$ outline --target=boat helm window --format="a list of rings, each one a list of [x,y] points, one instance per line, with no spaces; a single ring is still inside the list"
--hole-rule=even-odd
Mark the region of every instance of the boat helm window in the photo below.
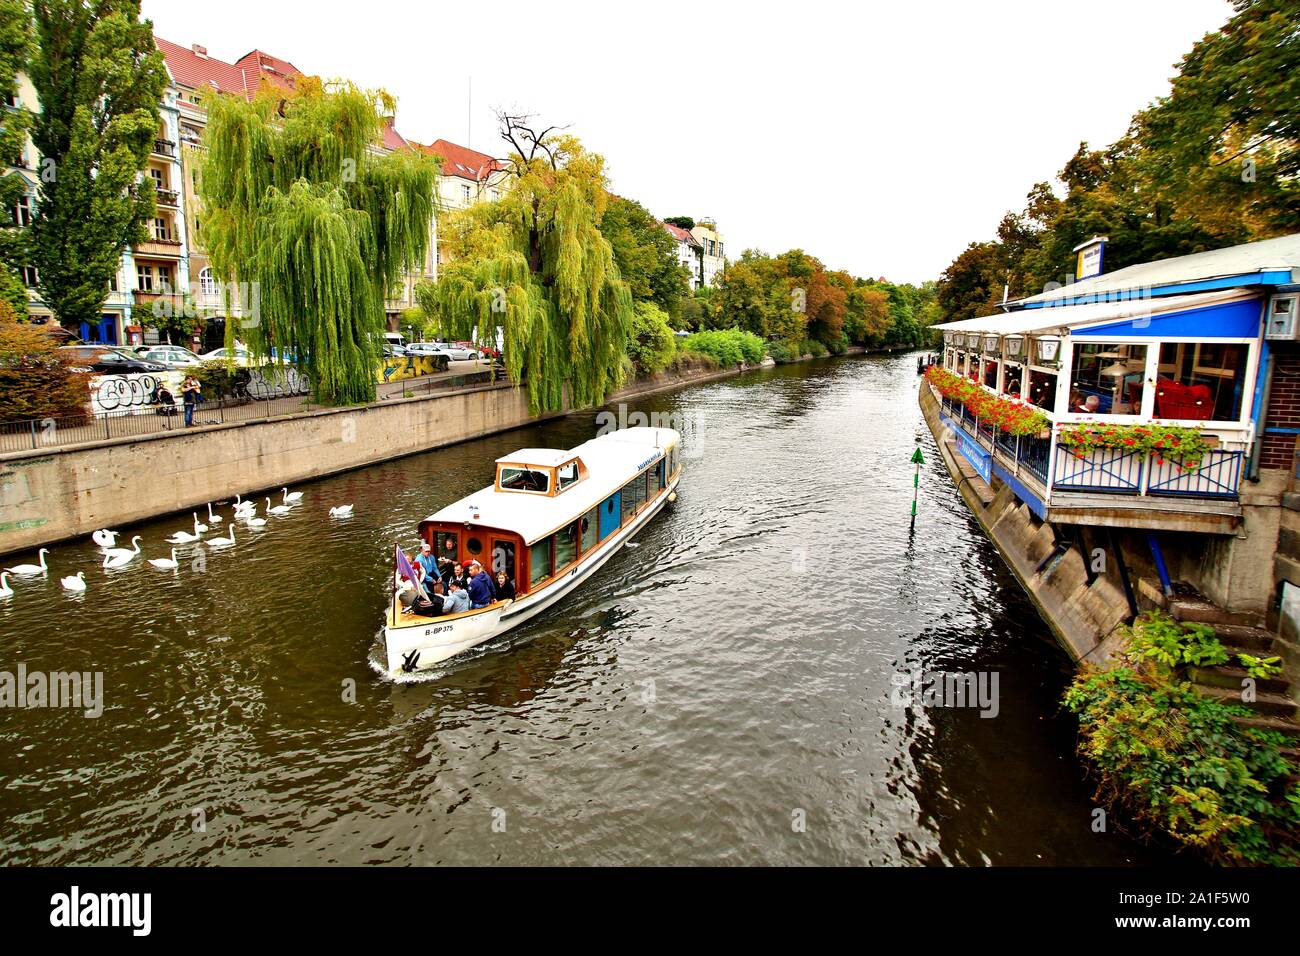
[[[578,464],[576,460],[561,466],[557,471],[557,486],[558,490],[562,491],[578,481],[579,475]]]
[[[500,481],[500,487],[504,490],[508,490],[545,493],[549,490],[549,472],[512,466],[506,466],[501,468]]]

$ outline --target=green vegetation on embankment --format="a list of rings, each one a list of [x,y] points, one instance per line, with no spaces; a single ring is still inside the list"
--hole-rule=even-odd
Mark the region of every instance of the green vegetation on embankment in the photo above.
[[[1188,680],[1188,669],[1226,663],[1230,656],[1209,627],[1177,622],[1159,612],[1149,612],[1134,622],[1121,663],[1106,670],[1082,670],[1064,696],[1065,706],[1080,718],[1080,752],[1101,777],[1097,795],[1111,805],[1117,805],[1184,844],[1199,849],[1215,862],[1244,865],[1300,865],[1300,766],[1284,752],[1288,738],[1274,731],[1242,725],[1232,718],[1254,716],[1248,709],[1199,694]],[[1257,676],[1272,674],[1274,665],[1265,664]]]

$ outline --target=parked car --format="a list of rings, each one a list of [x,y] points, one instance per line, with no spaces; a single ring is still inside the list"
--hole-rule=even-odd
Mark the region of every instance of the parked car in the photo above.
[[[443,348],[432,342],[417,342],[407,346],[408,353],[415,356],[433,359],[435,369],[439,371],[448,370],[451,359],[450,355]]]
[[[381,346],[383,357],[390,358],[405,358],[407,355],[407,350],[403,347],[386,342]]]
[[[203,362],[218,361],[233,361],[237,367],[248,367],[254,364],[252,354],[248,349],[237,347],[233,349],[225,348],[216,349],[198,356]]]
[[[472,360],[478,358],[478,349],[471,344],[459,342],[455,343],[435,342],[433,344],[440,350],[447,354],[450,359],[456,361]]]
[[[159,373],[167,370],[164,365],[137,357],[110,347],[90,345],[61,346],[58,351],[69,358],[74,367],[103,375],[116,375],[147,373]]]
[[[144,350],[136,349],[136,355],[143,360],[159,364],[172,369],[180,369],[200,365],[203,360],[195,353],[189,349],[180,346],[170,345],[151,346]]]

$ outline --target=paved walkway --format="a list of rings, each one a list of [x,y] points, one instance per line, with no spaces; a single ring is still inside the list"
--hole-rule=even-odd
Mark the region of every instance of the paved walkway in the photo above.
[[[52,450],[78,444],[122,438],[129,438],[184,429],[183,409],[179,402],[173,415],[164,415],[154,412],[117,414],[67,422],[51,419],[0,426],[0,454],[38,450]],[[225,401],[207,402],[199,405],[194,418],[195,426],[215,425],[295,414],[319,409],[307,395],[292,395],[273,399],[229,403]],[[379,384],[376,389],[378,402],[399,399],[410,395],[418,397],[458,389],[478,382],[466,382],[467,377],[492,372],[490,363],[470,360],[451,363],[448,371],[418,378]]]

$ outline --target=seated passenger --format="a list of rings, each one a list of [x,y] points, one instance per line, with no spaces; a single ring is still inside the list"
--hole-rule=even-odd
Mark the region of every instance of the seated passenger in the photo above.
[[[436,617],[443,613],[445,600],[440,582],[434,584],[432,592],[426,596],[418,594],[412,602],[409,610],[414,614],[429,617]]]
[[[1098,413],[1100,405],[1100,398],[1095,395],[1088,395],[1081,403],[1076,406],[1074,410],[1079,413],[1094,414]]]
[[[449,592],[444,600],[443,607],[443,614],[448,615],[455,614],[470,610],[470,602],[468,594],[462,589],[458,581],[453,579],[450,584]]]
[[[514,583],[508,577],[505,571],[499,571],[496,576],[495,585],[495,591],[497,600],[501,601],[514,599],[516,595]]]
[[[468,589],[471,607],[475,609],[485,607],[494,602],[495,595],[491,577],[483,569],[481,563],[476,560],[471,563],[469,585]]]
[[[457,582],[462,590],[467,590],[469,582],[468,577],[460,563],[456,562],[454,565],[449,577],[446,578],[444,582],[449,588],[452,582]]]

